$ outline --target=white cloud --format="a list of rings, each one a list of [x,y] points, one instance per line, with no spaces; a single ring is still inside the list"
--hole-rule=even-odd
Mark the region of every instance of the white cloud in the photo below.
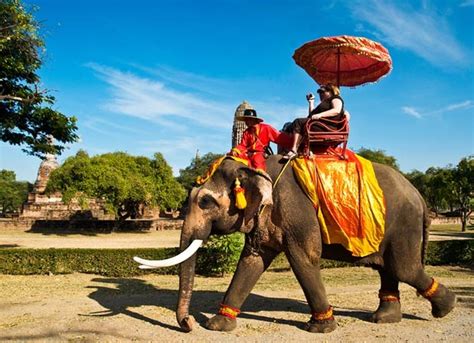
[[[117,134],[117,130],[122,132],[118,132],[119,134],[128,133],[138,134],[142,134],[142,131],[129,126],[117,124],[117,123],[106,120],[96,117],[87,117],[85,120],[81,121],[81,126],[83,126],[94,131],[102,134],[109,135]]]
[[[429,114],[437,114],[455,111],[458,110],[462,110],[474,107],[474,105],[472,101],[471,100],[467,100],[456,104],[452,104],[439,109],[439,110],[433,111]]]
[[[454,104],[448,106],[443,109],[439,110],[442,112],[452,111],[460,109],[465,109],[474,107],[473,106],[473,102],[469,100],[463,102],[462,103]]]
[[[413,107],[409,107],[409,106],[402,107],[402,111],[414,117],[418,118],[422,118],[428,116],[436,115],[440,115],[445,113],[450,112],[472,108],[474,107],[474,103],[470,100],[466,100],[466,101],[459,103],[451,104],[437,110],[428,111],[422,114],[417,110]]]
[[[352,11],[355,18],[364,21],[376,30],[375,34],[377,38],[395,47],[409,50],[426,60],[435,65],[442,66],[451,65],[464,66],[467,62],[466,54],[461,46],[454,36],[445,18],[432,10],[426,5],[419,9],[416,9],[408,5],[404,8],[400,7],[389,1],[364,0],[366,1],[354,1],[350,3],[349,7]]]
[[[183,87],[212,95],[217,95],[221,97],[240,87],[245,86],[244,82],[232,80],[232,81],[213,78],[188,72],[177,70],[171,67],[162,65],[152,68],[142,66],[134,64],[131,65],[145,72],[150,75],[174,85],[183,86]]]
[[[92,63],[88,65],[99,74],[97,75],[111,86],[111,98],[106,101],[104,107],[110,111],[154,122],[161,125],[173,127],[178,123],[185,121],[195,122],[201,126],[227,128],[232,125],[227,121],[221,119],[225,116],[229,116],[233,110],[230,104],[214,101],[200,97],[192,93],[171,88],[161,81],[137,76],[129,72],[123,72],[116,69]]]
[[[402,107],[402,110],[406,113],[416,118],[421,118],[422,116],[415,108],[411,107]]]
[[[458,6],[463,7],[474,6],[474,0],[467,0],[465,1],[464,1]]]

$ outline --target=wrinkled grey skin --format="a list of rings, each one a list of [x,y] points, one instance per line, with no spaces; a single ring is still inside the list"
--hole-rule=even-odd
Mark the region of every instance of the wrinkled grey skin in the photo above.
[[[274,190],[270,180],[238,162],[226,159],[212,177],[201,187],[192,190],[189,207],[181,235],[181,251],[195,239],[207,240],[211,233],[227,234],[239,231],[248,234],[255,226],[262,238],[259,255],[252,254],[247,240],[232,281],[222,302],[235,308],[240,308],[261,275],[280,252],[284,252],[303,290],[312,313],[321,313],[328,309],[329,305],[320,273],[319,262],[322,257],[368,265],[378,270],[381,280],[381,291],[397,292],[400,281],[409,284],[419,291],[423,291],[430,287],[432,279],[424,272],[422,258],[426,249],[429,223],[426,206],[418,191],[399,173],[389,167],[374,163],[374,169],[380,186],[384,192],[386,204],[386,232],[378,253],[362,258],[354,258],[339,245],[323,245],[315,211],[310,201],[301,189],[290,166],[288,166]],[[189,307],[192,291],[196,257],[196,254],[180,265],[180,284],[177,317],[178,322],[184,330],[191,331],[194,319],[189,316]],[[441,285],[431,300],[434,317],[442,317],[451,311],[455,302],[454,294]],[[382,302],[371,319],[375,322],[397,322],[401,320],[400,302]],[[206,323],[206,327],[213,330],[230,331],[236,327],[236,320],[217,314]],[[247,208],[241,211],[236,208],[232,189],[237,176],[246,190]],[[336,328],[336,320],[307,322],[307,330],[313,332],[330,332]],[[282,156],[276,155],[267,159],[267,171],[274,181],[284,165],[279,162]],[[263,212],[256,216],[261,205],[265,205]]]

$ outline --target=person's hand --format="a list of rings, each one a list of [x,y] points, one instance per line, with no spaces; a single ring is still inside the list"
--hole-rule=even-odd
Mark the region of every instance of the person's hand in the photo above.
[[[308,93],[306,96],[307,101],[310,102],[315,100],[313,99],[315,99],[313,94],[312,93]]]
[[[322,118],[323,117],[319,114],[315,114],[311,116],[311,119],[316,120],[318,120]]]
[[[238,152],[233,149],[231,151],[227,153],[227,156],[231,156],[236,157],[238,156]]]

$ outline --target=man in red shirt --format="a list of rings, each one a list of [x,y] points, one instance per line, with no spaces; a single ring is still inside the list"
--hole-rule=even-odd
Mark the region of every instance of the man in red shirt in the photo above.
[[[273,142],[284,147],[290,147],[292,140],[288,134],[279,131],[270,125],[263,123],[263,119],[259,118],[255,110],[251,109],[245,109],[243,116],[237,117],[237,120],[243,120],[248,127],[244,132],[240,143],[229,152],[230,155],[247,160],[250,167],[265,171],[266,168],[264,152],[266,147],[272,142]]]

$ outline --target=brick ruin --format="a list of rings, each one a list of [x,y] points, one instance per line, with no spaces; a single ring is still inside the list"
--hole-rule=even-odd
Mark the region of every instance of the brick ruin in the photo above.
[[[86,211],[82,208],[77,200],[73,200],[68,204],[63,203],[61,193],[55,193],[46,195],[45,191],[51,172],[59,167],[56,156],[48,153],[45,158],[41,163],[39,167],[36,180],[32,192],[29,193],[27,201],[22,208],[20,219],[63,220],[67,220],[76,217],[82,219],[96,219],[107,220],[114,219],[113,214],[107,214],[105,210],[104,202],[99,199],[87,199]]]

